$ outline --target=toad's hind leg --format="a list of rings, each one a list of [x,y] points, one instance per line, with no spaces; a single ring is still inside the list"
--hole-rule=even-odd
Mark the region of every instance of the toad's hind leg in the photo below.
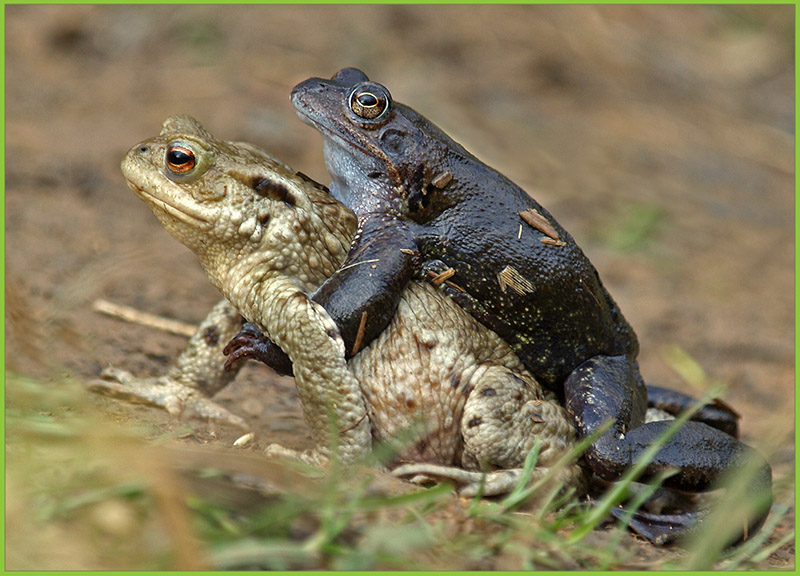
[[[590,446],[585,455],[588,465],[597,476],[608,481],[616,481],[640,459],[644,452],[668,431],[671,422],[644,422],[644,387],[635,364],[623,356],[609,357],[600,356],[586,361],[572,372],[565,383],[565,403],[582,438],[598,431],[605,422],[612,421],[613,425]],[[744,526],[739,537],[745,539],[762,525],[769,511],[772,497],[771,469],[762,456],[730,435],[701,422],[689,421],[667,440],[642,472],[641,481],[650,479],[660,472],[673,469],[677,472],[665,480],[664,487],[690,492],[704,492],[718,488],[720,477],[730,477],[752,467],[755,471],[747,487],[755,510]],[[680,523],[672,525],[665,516],[640,514],[635,519],[641,527],[636,529],[654,543],[667,543],[692,533],[697,527],[691,518],[701,519],[705,514],[701,511],[693,516],[686,516]]]
[[[715,399],[700,407],[690,419],[694,421],[701,422],[726,433],[734,437],[738,437],[738,421],[740,416],[729,406],[719,399]],[[676,417],[681,413],[694,408],[697,403],[696,399],[683,393],[651,385],[647,385],[648,407],[657,409]]]
[[[519,483],[526,457],[538,442],[539,448],[538,459],[530,480],[534,482],[545,476],[559,459],[572,447],[575,437],[574,427],[562,407],[542,397],[539,387],[530,375],[500,366],[481,365],[470,380],[474,387],[467,400],[461,422],[461,430],[463,441],[462,468],[422,463],[405,465],[393,471],[397,475],[409,477],[418,476],[417,481],[426,477],[455,482],[462,495],[470,496],[475,494],[496,495],[511,492]],[[580,490],[584,489],[583,474],[577,464],[573,461],[554,473],[554,480],[573,486]],[[486,474],[478,470],[490,470]]]
[[[539,463],[549,466],[573,445],[575,437],[575,429],[564,409],[556,403],[544,399],[537,383],[525,372],[519,372],[500,366],[481,365],[471,380],[475,385],[465,404],[461,425],[461,430],[464,441],[463,465],[468,468],[509,468],[521,465],[536,442],[540,443]]]
[[[107,367],[101,374],[101,379],[89,382],[88,386],[91,390],[163,408],[173,415],[189,414],[199,417],[228,423],[246,430],[249,426],[242,418],[231,413],[227,409],[212,401],[210,397],[223,388],[235,377],[240,365],[235,365],[232,370],[224,371],[225,358],[221,350],[241,327],[241,317],[236,309],[225,300],[216,304],[200,325],[175,363],[164,376],[152,377],[138,377],[126,371]]]

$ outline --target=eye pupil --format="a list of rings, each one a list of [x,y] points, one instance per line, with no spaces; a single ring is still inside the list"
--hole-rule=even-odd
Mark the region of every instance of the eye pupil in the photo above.
[[[367,107],[373,107],[378,105],[378,98],[373,94],[368,92],[364,92],[357,96],[358,103],[362,106]]]
[[[195,154],[187,148],[180,146],[172,146],[167,150],[166,159],[168,168],[173,172],[179,174],[184,174],[192,170],[196,164]]]
[[[191,162],[191,156],[185,152],[181,150],[172,150],[168,153],[168,157],[170,164],[177,165],[182,165]]]

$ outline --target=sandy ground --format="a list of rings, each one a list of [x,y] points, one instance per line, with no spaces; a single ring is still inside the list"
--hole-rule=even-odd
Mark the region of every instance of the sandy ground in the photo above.
[[[329,76],[344,66],[357,66],[390,88],[394,97],[423,113],[486,162],[515,180],[547,207],[583,246],[640,338],[642,372],[648,382],[698,393],[674,370],[671,353],[677,346],[689,353],[713,380],[727,384],[725,399],[741,413],[743,439],[769,453],[777,479],[786,478],[794,468],[794,116],[793,7],[649,7],[199,6],[6,6],[6,369],[43,379],[66,373],[87,382],[108,364],[144,375],[162,374],[185,343],[185,339],[102,316],[90,308],[97,297],[189,322],[198,322],[218,298],[191,253],[172,239],[124,183],[117,166],[128,147],[157,133],[166,116],[189,112],[218,137],[256,142],[301,171],[326,183],[319,136],[296,118],[287,98],[292,85],[310,76]],[[216,399],[251,423],[261,438],[303,447],[308,441],[291,379],[277,378],[261,366],[250,366]],[[174,425],[161,411],[94,397],[90,401],[121,422]],[[794,562],[794,547],[779,550],[764,566],[785,566]],[[793,516],[781,530],[793,530]]]

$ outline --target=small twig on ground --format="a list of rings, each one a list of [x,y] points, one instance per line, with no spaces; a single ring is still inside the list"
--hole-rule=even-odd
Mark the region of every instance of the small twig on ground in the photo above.
[[[182,336],[190,337],[197,331],[197,326],[177,320],[171,319],[141,311],[128,306],[113,303],[103,299],[98,299],[93,302],[92,306],[93,310],[125,321],[150,327]]]

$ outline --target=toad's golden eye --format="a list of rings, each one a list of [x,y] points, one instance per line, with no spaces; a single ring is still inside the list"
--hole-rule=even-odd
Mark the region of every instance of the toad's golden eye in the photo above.
[[[386,113],[389,108],[390,101],[390,97],[387,90],[378,84],[366,84],[357,88],[351,93],[350,100],[350,108],[358,117],[368,120],[374,120],[379,118]]]
[[[184,146],[174,145],[168,148],[166,154],[166,163],[169,170],[176,174],[185,174],[191,171],[196,165],[196,159],[193,151]]]

